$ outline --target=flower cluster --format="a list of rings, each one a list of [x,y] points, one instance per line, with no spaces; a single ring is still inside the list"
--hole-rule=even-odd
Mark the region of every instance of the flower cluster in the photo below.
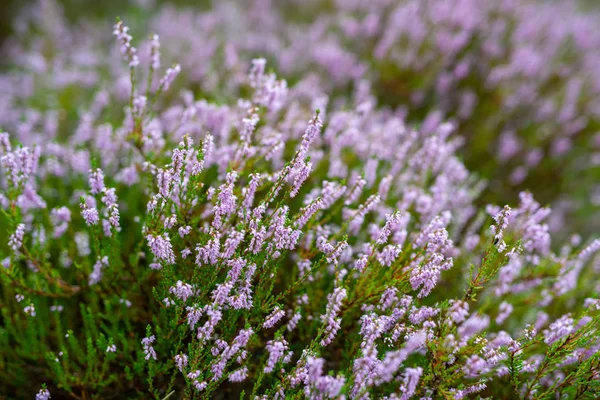
[[[568,7],[523,2],[433,1],[426,8],[416,1],[335,1],[321,17],[289,25],[280,6],[257,0],[246,10],[227,0],[200,14],[161,8],[150,23],[158,32],[139,44],[121,19],[113,29],[124,60],[109,56],[108,33],[81,32],[69,25],[52,2],[44,0],[39,11],[26,12],[9,52],[24,71],[1,75],[0,122],[9,133],[0,133],[0,225],[5,243],[0,247],[2,303],[0,328],[0,391],[13,397],[138,398],[205,398],[423,399],[483,397],[532,399],[598,397],[600,369],[599,240],[576,234],[568,224],[557,236],[552,227],[565,210],[540,205],[537,188],[501,196],[494,191],[545,171],[559,159],[567,165],[580,156],[578,138],[588,141],[587,124],[596,114],[594,77],[592,50],[600,46],[596,35],[585,36],[585,17],[556,28],[554,12]],[[465,155],[478,150],[479,129],[494,133],[486,145],[502,144],[497,158],[464,165]],[[406,108],[385,100],[405,77],[413,88]],[[489,162],[526,168],[509,176],[485,172]],[[556,129],[529,141],[514,138],[535,126]],[[576,60],[562,59],[555,48],[573,39]],[[26,23],[47,20],[39,29],[49,34],[42,40]],[[319,0],[301,8],[311,16]],[[553,81],[565,90],[547,89]],[[17,41],[23,34],[39,40]]]

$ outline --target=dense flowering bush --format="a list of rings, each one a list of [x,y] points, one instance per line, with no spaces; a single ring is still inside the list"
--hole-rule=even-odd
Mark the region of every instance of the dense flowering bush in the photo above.
[[[4,73],[0,133],[2,230],[1,262],[0,391],[15,398],[277,398],[390,398],[594,398],[600,395],[600,303],[598,282],[600,241],[562,231],[565,242],[551,242],[551,208],[540,205],[527,190],[508,204],[482,204],[483,178],[503,179],[465,168],[461,155],[477,151],[465,126],[483,126],[503,141],[505,124],[514,123],[515,136],[527,119],[557,129],[542,139],[555,144],[567,128],[555,126],[555,112],[540,122],[533,117],[558,91],[538,92],[540,104],[519,95],[509,100],[522,71],[501,73],[486,63],[493,57],[474,45],[464,54],[483,81],[502,75],[487,90],[502,92],[504,106],[487,114],[476,108],[464,114],[452,108],[465,103],[460,92],[439,91],[439,75],[423,87],[433,99],[408,110],[391,106],[376,82],[390,78],[388,69],[439,62],[434,54],[416,52],[411,41],[401,52],[402,34],[379,22],[393,2],[373,2],[374,12],[359,2],[339,1],[332,18],[286,27],[279,9],[263,6],[247,11],[261,28],[256,30],[231,2],[199,15],[164,9],[155,18],[159,33],[137,42],[121,19],[114,25],[112,47],[107,34],[91,25],[70,27],[49,1],[16,25],[26,33],[28,21],[46,21],[41,34],[24,35],[9,43],[9,54],[27,69]],[[501,51],[525,44],[487,26],[491,14],[510,26],[522,21],[520,1],[500,7],[453,1],[482,13],[472,16],[474,37],[491,34]],[[415,2],[400,3],[390,17],[390,26],[416,33],[420,19],[467,18],[443,8],[431,14],[412,13]],[[537,151],[539,143],[526,143],[506,159]],[[521,100],[536,110],[521,116],[512,113]],[[429,39],[444,37],[436,27],[420,29]],[[243,58],[261,50],[274,62],[273,71],[264,58]],[[581,155],[568,147],[561,154],[574,161]],[[354,37],[358,40],[345,51],[340,38]],[[363,23],[341,16],[366,12]],[[575,109],[565,123],[588,114]],[[395,72],[390,75],[413,84],[416,80]],[[545,86],[544,77],[522,83]],[[282,45],[274,39],[300,37]],[[207,36],[193,34],[197,23]],[[309,14],[317,2],[309,2],[304,10]],[[463,79],[454,75],[447,89]],[[498,118],[502,129],[487,123]],[[428,104],[432,112],[419,114]]]

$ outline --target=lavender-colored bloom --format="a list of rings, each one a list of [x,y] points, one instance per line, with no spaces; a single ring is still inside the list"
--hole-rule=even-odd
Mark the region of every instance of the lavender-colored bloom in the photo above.
[[[386,267],[390,267],[398,257],[402,251],[400,245],[389,245],[384,247],[381,251],[379,251],[377,255],[377,259],[382,266]]]
[[[186,236],[190,233],[192,228],[188,224],[188,226],[178,228],[178,232],[180,237],[182,238]]]
[[[99,214],[97,208],[93,207],[89,207],[86,202],[82,202],[80,205],[81,210],[82,208],[81,214],[85,221],[88,226],[96,225],[99,221]]]
[[[102,270],[103,268],[108,266],[109,262],[108,263],[108,258],[109,257],[105,256],[103,257],[98,259],[95,264],[94,264],[92,273],[89,275],[88,280],[88,284],[91,286],[98,283],[101,280],[102,276]]]
[[[206,322],[203,326],[199,327],[197,333],[197,338],[202,341],[210,339],[213,335],[215,329],[217,325],[221,320],[223,315],[220,309],[207,306],[205,307],[208,318]]]
[[[298,168],[294,170],[293,174],[294,178],[293,187],[290,193],[290,197],[294,198],[298,193],[303,183],[307,180],[310,173],[312,169],[312,162],[302,162]]]
[[[301,312],[296,312],[289,321],[287,325],[287,330],[291,332],[292,331],[296,328],[298,324],[302,317],[303,316],[299,313]]]
[[[187,321],[191,331],[192,330],[193,330],[196,325],[199,321],[200,319],[203,315],[203,309],[202,309],[195,307],[186,307],[187,315]]]
[[[487,387],[485,383],[477,383],[479,384],[472,385],[468,387],[465,389],[458,389],[460,390],[453,389],[452,391],[455,399],[457,400],[461,400],[472,394],[480,392],[486,389],[486,387]]]
[[[40,389],[40,390],[36,395],[36,400],[48,400],[51,398],[51,394],[50,393],[47,389],[43,388],[44,389]]]
[[[351,189],[347,196],[345,201],[344,204],[347,205],[353,204],[360,196],[364,187],[366,184],[366,180],[362,179],[364,178],[359,178]]]
[[[157,259],[162,260],[169,264],[175,263],[175,257],[169,236],[165,232],[162,236],[158,236],[148,235],[146,237],[149,246],[152,252]]]
[[[458,333],[463,340],[467,340],[473,336],[478,332],[485,329],[489,326],[489,317],[486,315],[480,315],[474,314],[461,324],[458,329]]]
[[[39,147],[35,147],[33,150],[27,147],[22,147],[10,152],[8,152],[0,158],[0,162],[2,166],[6,171],[5,174],[9,179],[9,181],[13,187],[18,187],[29,180],[31,175],[37,172],[40,155],[40,151]]]
[[[30,304],[24,308],[24,310],[25,314],[30,315],[28,316],[35,317],[36,316],[36,312],[35,307],[33,304]]]
[[[544,340],[546,344],[551,345],[557,341],[570,334],[575,331],[574,324],[574,320],[568,313],[551,324],[548,329],[543,331],[545,337]]]
[[[325,314],[321,316],[321,320],[325,323],[325,335],[321,342],[321,346],[326,346],[331,343],[340,328],[341,318],[336,318],[340,311],[342,302],[346,297],[346,289],[338,287],[332,293],[328,295],[328,301]]]
[[[247,187],[242,190],[243,198],[242,204],[246,211],[249,212],[253,204],[256,191],[262,178],[260,173],[254,173],[249,175],[250,181]]]
[[[194,295],[193,291],[192,286],[188,284],[181,281],[177,281],[176,285],[169,288],[169,292],[174,295],[178,298],[185,302],[186,302],[188,298],[193,296]]]
[[[245,348],[250,338],[254,333],[252,329],[240,330],[230,346],[226,342],[222,351],[219,358],[213,364],[210,371],[214,374],[212,380],[216,381],[220,379],[224,372],[225,367],[228,361]]]
[[[90,193],[94,195],[101,193],[105,188],[104,177],[104,173],[100,168],[95,170],[89,170],[89,179]]]
[[[450,300],[450,309],[449,307],[448,312],[450,319],[450,323],[454,323],[458,324],[463,322],[468,317],[469,313],[469,306],[468,302],[466,302],[459,300]]]
[[[367,265],[368,263],[368,256],[365,254],[363,254],[356,260],[354,264],[354,268],[360,272],[362,272]]]
[[[441,271],[447,270],[452,267],[453,263],[452,258],[445,260],[441,254],[436,253],[425,263],[419,265],[412,269],[410,280],[411,285],[414,290],[421,289],[418,295],[419,298],[428,296],[433,288],[435,287],[440,276]]]
[[[115,24],[113,33],[117,38],[120,43],[121,53],[126,56],[128,62],[130,67],[133,68],[139,65],[139,59],[137,55],[137,49],[131,45],[132,36],[128,34],[129,28],[121,21],[119,21]]]
[[[268,329],[272,328],[273,327],[284,317],[285,313],[285,312],[278,307],[276,307],[270,315],[266,318],[264,323],[263,324],[263,328]]]
[[[277,363],[281,360],[285,363],[286,358],[288,359],[290,358],[285,356],[288,349],[288,343],[283,339],[278,340],[274,340],[267,342],[266,348],[269,354],[269,359],[268,357],[267,363],[263,370],[265,373],[269,373],[273,371]]]
[[[214,219],[212,225],[216,229],[220,229],[223,223],[223,217],[229,216],[235,212],[237,205],[236,206],[237,198],[233,192],[234,184],[237,178],[237,172],[231,172],[227,174],[226,182],[219,187],[219,193],[217,197],[217,203],[213,208]]]
[[[423,369],[419,367],[415,368],[407,368],[405,369],[402,383],[400,387],[400,391],[402,392],[401,400],[407,400],[411,398],[414,394],[416,390],[419,380],[423,372]]]
[[[202,246],[198,245],[196,248],[197,254],[195,263],[199,266],[201,266],[204,264],[209,264],[213,265],[217,263],[217,261],[220,256],[220,246],[219,241],[217,237],[213,237],[206,245]]]
[[[345,378],[341,376],[336,377],[323,375],[324,360],[321,358],[317,358],[311,355],[303,355],[303,359],[300,360],[299,364],[300,368],[297,368],[295,374],[291,379],[292,386],[296,386],[300,383],[304,383],[304,392],[306,397],[319,400],[326,399],[332,399],[338,397],[345,382]]]
[[[178,368],[180,372],[183,372],[183,370],[188,364],[188,358],[186,354],[181,353],[181,354],[176,355],[174,359],[176,367]]]
[[[245,366],[238,369],[229,375],[228,381],[236,383],[238,382],[242,382],[247,378],[248,372],[248,368]]]
[[[54,228],[53,237],[58,238],[64,235],[64,234],[68,228],[68,225],[71,220],[71,211],[66,207],[51,209],[50,218]]]
[[[588,259],[594,254],[600,250],[600,239],[595,239],[579,253],[578,258],[580,260],[585,261]]]
[[[505,301],[500,304],[498,316],[496,318],[496,322],[497,324],[501,324],[503,323],[505,319],[509,317],[513,310],[513,306],[509,303]]]
[[[159,37],[156,33],[152,35],[150,52],[151,64],[152,69],[157,70],[160,68],[160,42]]]
[[[311,145],[314,141],[319,135],[323,126],[318,114],[308,122],[309,124],[304,133],[300,147],[296,155],[296,159],[303,160],[308,152]]]
[[[155,360],[157,359],[156,353],[153,347],[152,348],[152,344],[155,340],[155,336],[153,334],[152,336],[142,339],[143,350],[145,355],[145,359],[148,360],[151,358]]]
[[[297,229],[302,229],[310,219],[322,206],[322,199],[318,198],[313,201],[307,206],[303,208],[298,218],[294,222],[294,227]]]
[[[491,226],[492,233],[494,234],[495,242],[497,244],[499,252],[503,252],[506,247],[503,238],[504,231],[508,226],[511,213],[511,208],[508,206],[504,206],[504,208],[495,215],[494,218],[496,225]]]
[[[9,239],[8,244],[11,249],[16,252],[17,251],[21,248],[24,236],[25,230],[25,225],[23,224],[18,224],[14,233],[10,235]]]
[[[181,70],[181,68],[179,64],[177,64],[172,67],[168,68],[160,82],[160,86],[162,87],[164,91],[168,91],[172,83]]]
[[[401,221],[401,213],[396,211],[395,213],[386,215],[386,223],[381,232],[376,242],[377,245],[382,245],[386,243],[389,237],[393,230]]]

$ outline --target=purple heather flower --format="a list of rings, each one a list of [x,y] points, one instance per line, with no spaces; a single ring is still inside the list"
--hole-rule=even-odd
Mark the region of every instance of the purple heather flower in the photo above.
[[[302,209],[300,214],[294,222],[294,227],[297,229],[302,229],[310,219],[317,211],[321,209],[322,205],[322,201],[319,197],[313,201],[307,206]]]
[[[148,360],[151,358],[155,360],[157,359],[155,350],[152,346],[152,344],[155,340],[155,336],[153,334],[152,336],[144,338],[141,343],[142,343],[144,348],[143,350],[145,355],[145,359]]]
[[[179,354],[174,357],[176,367],[178,368],[180,372],[183,372],[183,370],[188,364],[188,358],[186,354],[182,353]]]
[[[14,233],[10,235],[9,239],[8,244],[11,249],[16,252],[17,251],[21,248],[24,236],[25,230],[25,225],[23,224],[18,224]]]
[[[119,21],[115,24],[113,33],[117,38],[121,45],[120,49],[122,54],[126,56],[128,62],[130,67],[136,67],[139,63],[139,59],[137,55],[137,49],[131,45],[132,36],[128,34],[129,28],[124,25],[123,21]]]
[[[306,156],[311,145],[314,141],[319,135],[323,126],[318,114],[310,120],[308,125],[302,138],[302,141],[299,149],[295,157],[298,160],[303,160]]]
[[[578,256],[578,259],[582,261],[586,261],[588,259],[594,254],[600,250],[600,239],[596,239],[593,241],[580,252]]]
[[[245,348],[250,338],[254,333],[252,329],[246,329],[244,330],[240,330],[238,334],[234,339],[231,345],[224,343],[224,347],[219,358],[215,361],[211,367],[211,371],[213,375],[212,381],[218,381],[222,376],[227,362],[240,352]]]
[[[492,232],[495,236],[495,243],[497,244],[499,252],[503,252],[507,245],[504,243],[503,236],[504,230],[508,227],[509,221],[511,214],[511,208],[506,205],[502,210],[497,213],[494,217],[496,224],[491,226]]]
[[[401,221],[401,212],[394,212],[396,213],[386,215],[386,223],[381,232],[376,242],[377,245],[382,245],[386,243],[390,235],[394,229]]]
[[[233,193],[234,184],[237,178],[237,173],[234,171],[227,174],[226,182],[222,185],[219,188],[217,199],[217,204],[214,206],[212,211],[214,215],[212,226],[216,229],[221,229],[223,222],[223,217],[229,216],[235,212],[236,208],[237,197]]]
[[[302,317],[301,313],[300,312],[296,312],[290,319],[287,325],[287,330],[291,332],[292,331],[296,328],[298,324]]]
[[[347,297],[346,289],[338,287],[332,293],[328,295],[328,301],[325,314],[321,316],[321,320],[326,324],[324,329],[325,335],[321,342],[321,346],[326,346],[331,343],[340,328],[341,318],[336,318],[340,311],[342,302]]]
[[[466,340],[470,338],[480,331],[486,329],[489,325],[489,317],[486,315],[481,315],[473,314],[458,327],[458,333],[461,339]]]
[[[285,312],[278,307],[276,307],[270,315],[266,318],[264,323],[263,324],[263,328],[268,329],[272,328],[273,327],[284,317],[285,313]]]
[[[100,168],[95,170],[89,170],[89,179],[90,193],[94,195],[99,194],[105,189],[104,178],[104,173]]]
[[[177,64],[172,67],[168,68],[160,82],[160,86],[162,87],[164,91],[168,91],[172,83],[181,70],[181,68],[179,64]]]
[[[301,162],[298,168],[294,169],[292,173],[294,182],[293,183],[293,187],[290,193],[290,197],[294,198],[298,193],[303,183],[307,180],[312,169],[312,162]]]
[[[152,252],[157,259],[164,261],[168,264],[175,264],[175,257],[168,233],[164,233],[162,236],[158,236],[148,235],[146,237],[149,246]]]
[[[195,326],[203,315],[203,309],[202,309],[195,307],[186,307],[187,315],[187,321],[191,331],[192,330],[193,330]]]
[[[195,263],[199,266],[207,264],[215,265],[217,261],[220,256],[220,245],[219,241],[217,237],[212,237],[206,245],[202,246],[198,245],[196,249],[197,254]]]
[[[284,364],[291,357],[291,353],[286,356],[286,353],[288,349],[288,345],[284,338],[277,340],[272,340],[267,342],[266,347],[269,354],[266,366],[264,368],[264,372],[267,373],[273,372],[274,369],[277,363],[282,359]]]
[[[363,254],[356,260],[354,264],[354,268],[360,272],[362,272],[367,265],[368,263],[368,256],[365,254]]]
[[[188,225],[188,226],[178,228],[178,232],[180,237],[182,238],[186,236],[190,233],[192,229],[191,226]]]
[[[81,214],[85,221],[88,226],[96,225],[99,221],[99,214],[97,208],[93,207],[89,207],[86,202],[82,202],[80,205],[81,210],[82,208]]]
[[[157,34],[153,34],[151,38],[151,46],[150,51],[151,65],[152,69],[157,70],[160,68],[160,42],[159,37]]]
[[[342,376],[335,377],[326,375],[323,375],[323,371],[325,360],[308,355],[303,355],[295,374],[291,379],[292,386],[296,386],[300,383],[304,383],[304,391],[307,398],[320,400],[337,398],[345,382],[345,378]]]
[[[217,308],[213,308],[207,305],[205,308],[208,318],[204,325],[198,328],[197,333],[197,338],[202,341],[210,339],[212,337],[215,328],[222,318],[222,314],[221,310]]]
[[[36,395],[36,400],[48,400],[51,398],[51,394],[50,393],[47,389],[43,388],[44,389],[40,389],[40,390]]]
[[[177,281],[176,285],[169,288],[169,292],[185,302],[190,297],[194,296],[193,290],[191,285],[184,283],[181,281]]]
[[[28,316],[35,317],[36,316],[36,312],[35,307],[33,304],[30,304],[24,308],[24,310],[25,314],[30,315]]]
[[[505,301],[501,303],[499,308],[499,312],[495,320],[497,324],[501,324],[503,323],[505,319],[509,317],[513,310],[513,306],[509,303]]]
[[[8,152],[0,158],[0,162],[2,166],[6,171],[5,173],[13,187],[17,187],[21,184],[27,182],[32,174],[34,174],[37,170],[40,155],[40,151],[39,147],[35,147],[32,151],[29,147],[23,147],[17,149],[12,152]]]
[[[455,399],[457,400],[461,400],[472,394],[474,394],[482,391],[486,389],[486,384],[482,382],[468,387],[465,389],[453,389],[451,390]]]
[[[248,373],[248,368],[245,366],[236,370],[230,374],[228,380],[235,383],[244,381],[247,377]]]
[[[103,257],[98,259],[94,265],[93,270],[90,274],[88,278],[88,284],[91,286],[98,283],[101,280],[102,276],[102,270],[103,268],[108,266],[109,264],[107,255]]]
[[[442,254],[434,253],[428,261],[413,268],[411,272],[410,282],[413,290],[421,289],[418,295],[419,298],[425,297],[429,295],[431,291],[436,285],[442,271],[448,270],[453,264],[452,258],[445,260]]]
[[[450,323],[454,323],[459,324],[466,320],[469,315],[469,306],[468,302],[466,302],[459,300],[450,300],[450,306],[448,312]]]
[[[351,189],[347,196],[345,201],[344,204],[347,205],[353,204],[356,200],[357,201],[361,194],[363,189],[366,184],[366,180],[362,179],[364,178],[359,178]]]
[[[574,324],[574,320],[568,313],[551,324],[548,329],[543,331],[545,337],[544,340],[546,344],[551,345],[557,341],[570,334],[575,330]]]
[[[55,238],[59,238],[64,235],[68,228],[68,225],[71,220],[71,211],[66,207],[62,207],[58,208],[51,209],[50,218],[54,229],[53,236]]]
[[[415,368],[407,368],[404,370],[402,382],[400,386],[400,391],[403,393],[399,400],[407,400],[411,398],[414,394],[416,390],[418,383],[423,372],[423,369],[419,367]]]

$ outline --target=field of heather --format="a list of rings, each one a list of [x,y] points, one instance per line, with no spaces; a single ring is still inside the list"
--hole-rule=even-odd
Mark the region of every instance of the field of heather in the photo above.
[[[593,1],[479,0],[244,0],[160,1],[6,0],[0,27],[0,399],[265,399],[421,399],[470,399],[579,400],[600,398],[600,9]]]

